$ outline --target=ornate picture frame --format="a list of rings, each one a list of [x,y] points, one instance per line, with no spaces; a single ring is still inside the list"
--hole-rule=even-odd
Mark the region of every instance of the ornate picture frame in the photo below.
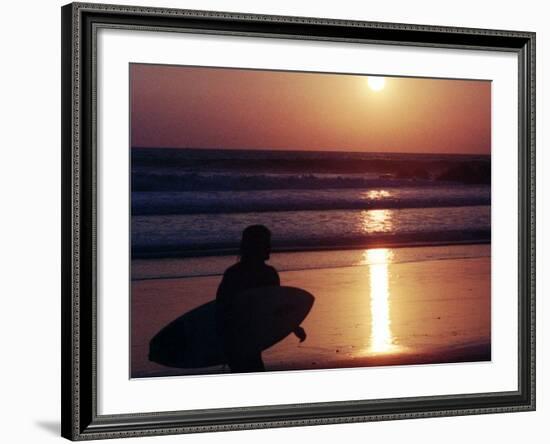
[[[462,28],[299,17],[276,16],[79,3],[71,3],[62,8],[62,282],[62,436],[71,440],[98,439],[293,426],[526,411],[535,409],[535,33],[529,32]],[[282,39],[322,43],[337,42],[342,45],[376,45],[510,54],[517,60],[518,73],[517,153],[509,154],[517,163],[517,207],[509,207],[509,214],[517,217],[517,289],[508,289],[517,300],[517,390],[510,390],[418,396],[392,396],[383,398],[239,406],[107,414],[99,413],[102,385],[98,378],[98,326],[102,321],[98,303],[98,291],[110,291],[98,276],[99,250],[103,247],[97,242],[98,224],[102,209],[98,202],[98,184],[102,179],[101,163],[98,159],[98,87],[98,32],[103,29],[122,30],[128,33],[177,33],[270,39]]]

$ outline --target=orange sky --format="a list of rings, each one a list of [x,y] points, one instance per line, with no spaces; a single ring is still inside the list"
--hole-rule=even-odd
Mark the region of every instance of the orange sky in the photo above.
[[[131,123],[132,147],[175,147],[198,148],[309,150],[489,154],[491,147],[491,83],[487,81],[472,81],[385,77],[385,87],[377,92],[368,87],[368,76],[292,72],[133,64],[130,68],[131,78]]]

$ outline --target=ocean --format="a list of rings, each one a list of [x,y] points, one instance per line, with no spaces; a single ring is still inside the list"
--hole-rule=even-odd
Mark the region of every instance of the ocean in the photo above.
[[[402,245],[483,242],[490,242],[490,156],[380,153],[148,148],[133,148],[131,154],[131,234],[133,259],[208,256],[237,253],[242,230],[250,224],[265,224],[272,232],[273,252],[337,248],[341,249],[382,245],[398,246]]]

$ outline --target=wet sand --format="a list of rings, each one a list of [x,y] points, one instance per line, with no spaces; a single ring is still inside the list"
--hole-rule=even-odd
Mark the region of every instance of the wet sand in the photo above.
[[[351,266],[280,272],[281,285],[300,287],[312,293],[316,298],[313,308],[302,325],[309,336],[303,344],[292,334],[262,354],[267,371],[284,370],[316,369],[460,362],[487,361],[491,359],[490,342],[491,334],[490,245],[470,246],[423,247],[422,255],[414,248],[365,250],[361,253],[367,266],[359,262]],[[225,366],[190,370],[169,368],[147,361],[148,341],[162,327],[183,313],[214,299],[221,275],[189,278],[136,280],[132,282],[131,333],[131,377],[216,373],[228,372]],[[450,258],[441,253],[455,248],[470,249],[470,254],[463,258]],[[394,262],[394,257],[406,255],[425,259]],[[336,255],[337,251],[327,251],[327,255]]]

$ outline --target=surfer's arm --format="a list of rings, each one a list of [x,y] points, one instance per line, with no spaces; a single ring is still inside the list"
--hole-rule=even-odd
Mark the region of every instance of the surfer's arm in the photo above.
[[[269,284],[275,286],[280,286],[281,284],[279,275],[275,268],[271,267],[270,267],[272,274],[271,281],[273,281]]]
[[[300,340],[300,342],[304,342],[307,336],[305,330],[300,326],[298,326],[293,332]]]
[[[224,274],[217,290],[216,297],[216,301],[219,303],[226,303],[230,299],[232,294],[235,293],[235,285],[234,280],[231,273],[227,270]]]
[[[219,302],[223,300],[226,293],[226,280],[225,273],[218,287],[216,295],[216,300]]]

